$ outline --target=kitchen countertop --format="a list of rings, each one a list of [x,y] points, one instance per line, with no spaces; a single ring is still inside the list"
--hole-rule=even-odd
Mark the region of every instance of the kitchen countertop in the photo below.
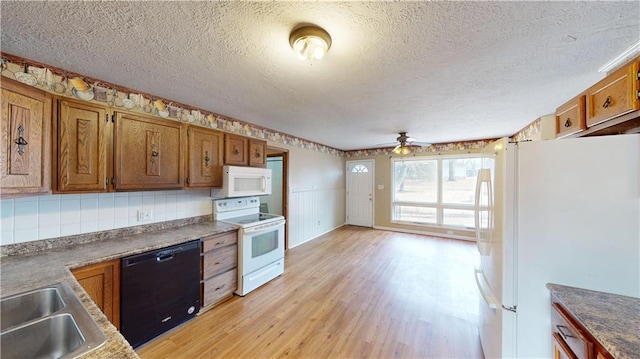
[[[237,226],[231,224],[213,221],[208,221],[165,229],[121,236],[47,250],[11,256],[0,257],[0,292],[3,297],[64,281],[68,283],[107,337],[106,343],[97,349],[88,353],[85,357],[98,358],[139,358],[134,350],[90,298],[76,280],[70,269],[157,249],[216,234],[237,230]]]
[[[547,287],[559,301],[589,332],[605,349],[617,359],[637,358],[640,351],[640,298],[629,297],[548,283]]]

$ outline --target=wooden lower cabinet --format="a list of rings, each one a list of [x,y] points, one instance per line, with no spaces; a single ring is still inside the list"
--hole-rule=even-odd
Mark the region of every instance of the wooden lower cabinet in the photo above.
[[[208,309],[223,301],[232,297],[234,292],[237,288],[237,264],[238,256],[237,233],[235,231],[203,238],[201,247],[202,251],[201,274],[202,272],[201,289],[201,303],[203,310]]]
[[[570,313],[569,311],[552,296],[551,301],[551,318],[553,349],[553,359],[613,359],[613,357]]]
[[[120,259],[104,262],[73,269],[72,272],[83,288],[114,326],[119,330],[120,322]]]

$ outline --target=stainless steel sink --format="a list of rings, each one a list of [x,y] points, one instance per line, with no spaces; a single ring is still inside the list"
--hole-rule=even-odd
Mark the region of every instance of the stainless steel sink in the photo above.
[[[5,358],[74,358],[84,354],[100,346],[106,342],[106,337],[66,282],[62,282],[50,286],[19,294],[0,300],[0,316],[2,320],[2,327],[0,333],[0,357]]]
[[[0,318],[0,332],[6,329],[31,320],[44,317],[62,309],[65,305],[57,288],[43,288],[5,299],[0,301],[0,312],[2,315]]]
[[[79,348],[85,341],[73,317],[69,314],[59,314],[53,316],[42,318],[28,325],[16,327],[0,335],[0,344],[2,347],[2,358],[61,358]]]

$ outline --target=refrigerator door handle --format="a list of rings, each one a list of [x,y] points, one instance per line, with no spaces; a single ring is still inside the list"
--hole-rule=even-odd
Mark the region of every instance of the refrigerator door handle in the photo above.
[[[491,291],[491,289],[486,286],[485,287],[486,281],[483,274],[481,269],[475,268],[475,275],[476,283],[480,293],[484,300],[491,309],[498,309],[498,303],[495,297]]]
[[[489,255],[491,237],[490,239],[493,222],[492,216],[493,206],[491,175],[491,170],[487,168],[479,169],[475,191],[475,219],[476,243],[478,247],[478,250],[481,255]]]
[[[510,307],[508,306],[502,305],[503,310],[504,309],[512,312],[515,313],[517,312],[517,306]]]

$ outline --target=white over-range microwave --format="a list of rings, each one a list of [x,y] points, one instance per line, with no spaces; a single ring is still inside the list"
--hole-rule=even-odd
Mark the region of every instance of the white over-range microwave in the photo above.
[[[231,166],[223,166],[223,185],[222,189],[215,189],[211,191],[212,197],[219,198],[226,198],[251,196],[270,195],[272,192],[272,170],[267,168]]]

